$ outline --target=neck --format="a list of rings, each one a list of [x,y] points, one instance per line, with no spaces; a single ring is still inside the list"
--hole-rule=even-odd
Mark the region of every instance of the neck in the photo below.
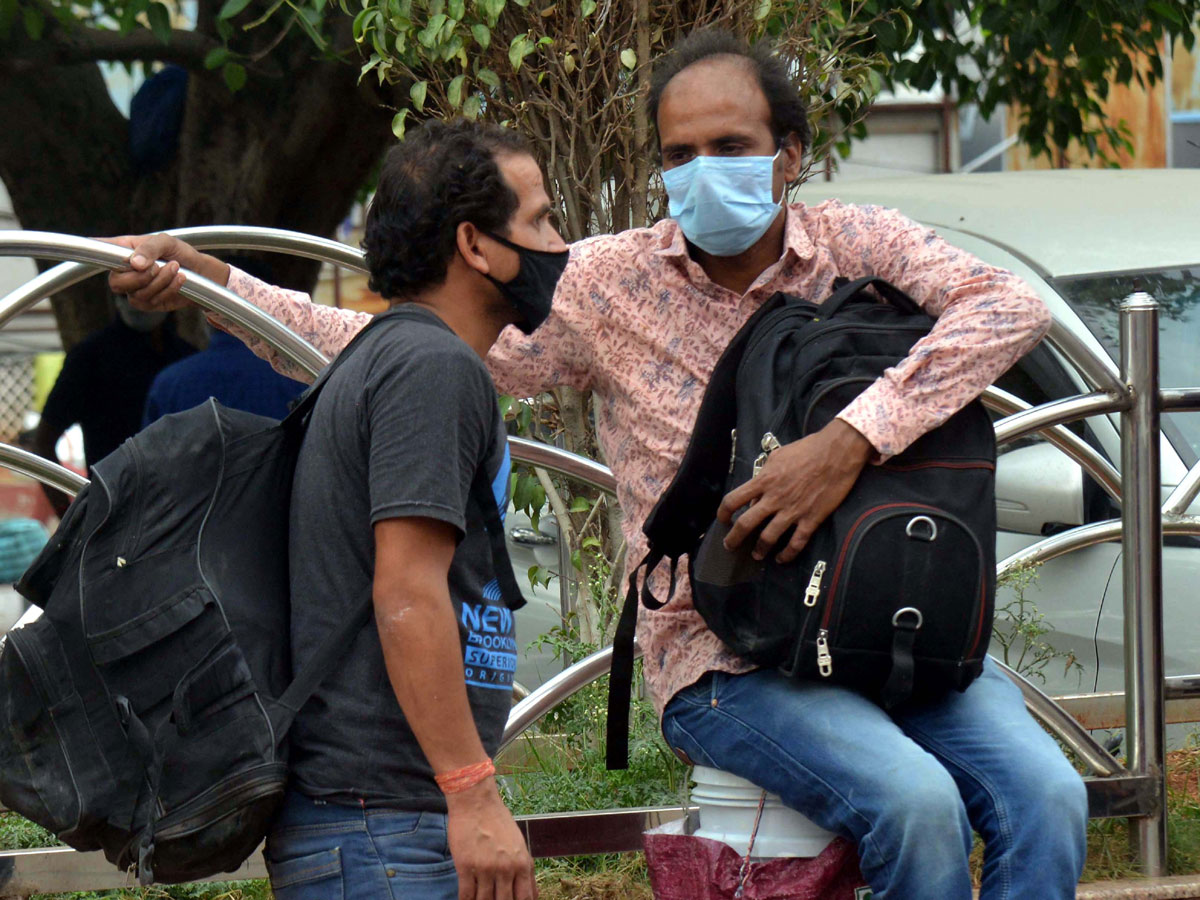
[[[436,315],[481,357],[485,358],[503,328],[512,321],[511,308],[505,301],[495,302],[486,296],[480,285],[463,283],[464,279],[449,274],[442,284],[422,292],[411,299],[413,303],[428,309]]]
[[[756,279],[771,265],[783,256],[786,215],[786,207],[775,219],[765,233],[755,244],[739,255],[730,257],[713,256],[688,243],[689,253],[713,282],[740,295],[744,295]]]

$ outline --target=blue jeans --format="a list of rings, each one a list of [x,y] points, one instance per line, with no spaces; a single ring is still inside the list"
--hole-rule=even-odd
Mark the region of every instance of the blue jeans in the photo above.
[[[318,801],[290,790],[268,836],[265,857],[275,900],[458,900],[458,880],[448,847],[445,814],[351,807]]]
[[[1085,786],[1055,743],[1026,712],[1019,689],[989,661],[982,674],[965,692],[887,712],[856,692],[833,685],[788,680],[772,669],[737,675],[712,673],[675,695],[666,707],[662,724],[666,740],[694,762],[734,773],[781,797],[783,802],[827,829],[856,842],[862,871],[878,900],[971,900],[968,860],[974,827],[986,842],[980,900],[1073,900],[1085,857],[1087,806]]]

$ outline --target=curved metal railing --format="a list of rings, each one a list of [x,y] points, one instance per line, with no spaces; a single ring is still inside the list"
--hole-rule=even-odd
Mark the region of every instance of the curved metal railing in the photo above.
[[[1095,391],[1036,407],[993,387],[984,394],[984,403],[1006,416],[995,425],[998,443],[1039,432],[1079,464],[1114,500],[1123,495],[1121,473],[1101,454],[1065,427],[1066,423],[1092,415],[1128,412],[1133,402],[1131,390],[1115,372],[1111,360],[1098,358],[1079,338],[1058,325],[1050,330],[1049,340],[1087,379]],[[66,260],[0,300],[0,326],[41,299],[104,269],[123,268],[131,252],[115,245],[77,237],[35,232],[0,232],[0,256],[27,256]],[[1153,807],[1148,775],[1125,768],[1072,718],[1039,689],[1010,670],[1006,671],[1020,685],[1030,710],[1098,776],[1117,787],[1110,807],[1123,815],[1146,815]],[[361,252],[325,239],[270,229],[235,226],[183,229],[172,232],[202,249],[248,249],[290,253],[363,271]],[[283,355],[314,375],[326,363],[324,356],[285,327],[224,288],[186,271],[183,295],[259,335]],[[608,672],[611,650],[605,647],[540,686],[513,708],[504,737],[507,745],[557,704]],[[512,437],[513,457],[612,493],[616,482],[607,467],[561,449]],[[1123,537],[1122,521],[1087,524],[1042,540],[998,564],[1001,574],[1016,566],[1045,561],[1080,548]],[[0,463],[73,495],[87,481],[78,475],[15,447],[0,444]],[[1200,491],[1200,463],[1192,467],[1162,507],[1164,534],[1200,534],[1200,518],[1183,515]],[[1162,409],[1200,409],[1200,389],[1163,391]],[[1187,691],[1198,688],[1189,681]]]

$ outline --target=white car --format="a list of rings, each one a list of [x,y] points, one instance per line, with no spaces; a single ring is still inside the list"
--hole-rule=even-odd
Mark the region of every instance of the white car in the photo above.
[[[849,203],[872,203],[897,209],[989,263],[1013,271],[1035,287],[1058,322],[1116,370],[1120,301],[1134,291],[1148,291],[1160,304],[1160,375],[1163,388],[1200,385],[1200,170],[1069,170],[913,177],[835,183],[809,182],[796,197],[811,205],[831,196]],[[1044,668],[1049,693],[1123,690],[1121,545],[1112,542],[1076,551],[1042,565],[1027,595],[1054,631],[1046,637],[1057,649],[1073,653],[1083,669],[1065,673],[1061,661]],[[998,560],[1068,526],[1120,516],[1115,504],[1080,468],[1044,441],[1030,439],[1001,448],[997,474]],[[1200,618],[1195,611],[1200,572],[1200,538],[1172,537],[1164,541],[1165,666],[1168,675],[1200,672]],[[996,384],[1034,405],[1092,390],[1065,357],[1044,341]],[[1200,456],[1200,413],[1163,414],[1161,476],[1164,499]],[[1113,414],[1068,426],[1120,467],[1119,419]],[[1200,502],[1187,511],[1200,514]]]

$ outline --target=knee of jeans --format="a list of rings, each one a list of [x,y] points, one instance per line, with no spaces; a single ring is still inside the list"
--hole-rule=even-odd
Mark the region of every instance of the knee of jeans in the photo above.
[[[901,832],[917,838],[933,834],[946,835],[956,833],[959,837],[970,834],[970,826],[965,807],[956,783],[947,771],[940,766],[931,766],[927,770],[913,773],[894,786],[890,800],[894,807],[894,816],[902,825]]]
[[[1088,818],[1088,800],[1085,782],[1065,760],[1062,765],[1040,773],[1031,773],[1027,815],[1058,827],[1059,831],[1066,830],[1082,833]]]

